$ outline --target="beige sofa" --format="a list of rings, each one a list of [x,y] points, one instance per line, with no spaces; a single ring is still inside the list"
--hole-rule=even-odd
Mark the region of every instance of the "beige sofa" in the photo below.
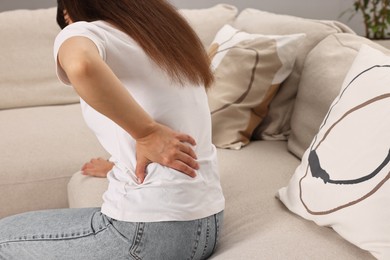
[[[343,80],[361,44],[365,43],[380,49],[378,45],[354,34],[347,26],[333,21],[311,20],[247,9],[240,12],[233,6],[221,4],[208,9],[196,10],[182,10],[183,14],[194,27],[206,47],[210,44],[216,33],[226,23],[251,33],[278,34],[305,33],[306,38],[299,51],[294,68],[271,103],[269,112],[254,133],[252,143],[239,150],[218,149],[220,172],[226,201],[225,220],[220,243],[212,259],[372,259],[371,255],[346,241],[330,228],[320,227],[289,212],[275,196],[279,188],[287,185],[305,150],[309,145],[333,99],[337,95]],[[21,10],[0,13],[0,137],[0,166],[0,218],[25,211],[56,208],[100,206],[101,194],[106,186],[106,180],[85,177],[78,173],[71,177],[90,157],[107,156],[82,120],[77,96],[72,89],[61,85],[55,76],[52,52],[53,39],[59,30],[55,22],[55,8],[31,11]]]

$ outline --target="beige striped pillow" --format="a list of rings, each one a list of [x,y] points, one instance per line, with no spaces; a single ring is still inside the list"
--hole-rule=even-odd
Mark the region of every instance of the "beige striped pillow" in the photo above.
[[[249,143],[253,131],[261,122],[267,113],[269,104],[277,92],[280,85],[292,71],[296,57],[297,50],[306,35],[302,34],[285,35],[284,36],[251,34],[238,30],[226,24],[217,34],[210,48],[210,54],[215,75],[215,83],[208,92],[209,104],[212,116],[213,136],[213,143],[218,147],[223,148],[238,149]]]

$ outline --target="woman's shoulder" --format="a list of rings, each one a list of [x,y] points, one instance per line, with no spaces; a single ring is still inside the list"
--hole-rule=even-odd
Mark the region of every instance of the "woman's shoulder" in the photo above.
[[[73,37],[80,36],[85,37],[91,40],[97,47],[102,58],[105,58],[106,38],[105,32],[101,28],[96,22],[92,22],[78,21],[80,22],[75,22],[67,26],[62,30],[58,34],[55,39],[54,46],[55,56],[58,51],[61,45],[68,39]]]
[[[78,34],[87,33],[85,34],[92,33],[97,34],[101,33],[102,29],[101,26],[99,26],[100,21],[92,22],[79,21],[68,25],[59,33],[59,35],[66,34]]]
[[[96,20],[98,21],[89,22],[81,21],[75,22],[69,25],[62,30],[59,34],[60,35],[83,36],[91,37],[105,42],[109,39],[119,39],[123,40],[127,42],[131,41],[131,37],[125,33],[116,26],[106,21],[102,20]]]

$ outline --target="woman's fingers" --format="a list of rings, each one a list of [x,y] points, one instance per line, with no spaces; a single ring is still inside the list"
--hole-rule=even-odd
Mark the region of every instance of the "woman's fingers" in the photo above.
[[[178,148],[181,152],[186,154],[190,156],[191,157],[196,160],[197,158],[197,157],[193,149],[188,145],[184,143],[180,143]]]
[[[102,158],[98,158],[96,159],[91,159],[90,162],[84,164],[81,170],[84,175],[88,175],[88,176],[105,178],[106,177],[108,172],[112,169],[113,165],[114,164]]]
[[[196,156],[192,148],[185,144],[180,144],[174,148],[173,152],[162,155],[161,164],[163,165],[181,172],[184,174],[189,176],[193,178],[196,177],[196,170],[199,169],[199,163],[195,160]],[[146,169],[148,164],[152,162],[138,152],[136,169],[135,174],[139,183],[143,183],[146,175]]]
[[[195,178],[196,176],[196,171],[192,168],[188,166],[189,165],[183,162],[184,161],[177,160],[173,162],[168,166],[171,168],[181,172],[184,174],[189,176],[190,177]]]
[[[196,162],[197,157],[195,153],[191,147],[187,144],[179,143],[171,147],[170,151],[165,153],[161,155],[162,157],[162,165],[170,167],[180,171],[190,176],[194,176],[195,170],[199,170],[199,165],[197,161]]]
[[[199,169],[199,165],[197,161],[196,162],[197,157],[193,149],[187,145],[185,144],[181,144],[179,149],[175,157],[175,160],[180,161],[187,165],[193,169],[197,170]]]
[[[153,131],[152,131],[145,136],[136,140],[137,142],[136,150],[137,158],[137,168],[136,172],[137,178],[141,181],[143,181],[145,174],[147,162],[155,162],[168,167],[172,168],[192,177],[196,177],[196,171],[199,167],[196,154],[193,149],[192,146],[196,145],[196,141],[189,135],[177,132],[161,124],[156,124]]]
[[[135,173],[139,183],[143,183],[146,175],[146,170],[147,166],[150,162],[147,158],[143,157],[137,157],[137,162],[136,169]]]
[[[194,146],[196,145],[196,141],[190,136],[186,134],[178,133],[177,134],[177,138],[180,142],[184,143],[188,143]]]
[[[185,153],[179,151],[173,158],[175,159],[171,160],[173,159],[166,159],[164,164],[163,165],[181,172],[184,174],[194,178],[196,177],[196,170],[200,168],[198,164],[192,157]],[[142,158],[137,158],[137,162],[135,174],[139,183],[143,183],[146,175],[146,169],[150,161],[144,157]]]

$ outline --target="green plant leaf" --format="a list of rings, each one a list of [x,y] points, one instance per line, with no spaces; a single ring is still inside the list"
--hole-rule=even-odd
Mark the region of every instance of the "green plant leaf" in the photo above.
[[[346,13],[351,12],[349,20],[355,15],[359,13],[362,15],[364,24],[366,37],[371,38],[384,38],[390,34],[389,30],[390,26],[390,0],[356,0],[352,3],[352,7],[342,12],[341,16],[345,15]]]

